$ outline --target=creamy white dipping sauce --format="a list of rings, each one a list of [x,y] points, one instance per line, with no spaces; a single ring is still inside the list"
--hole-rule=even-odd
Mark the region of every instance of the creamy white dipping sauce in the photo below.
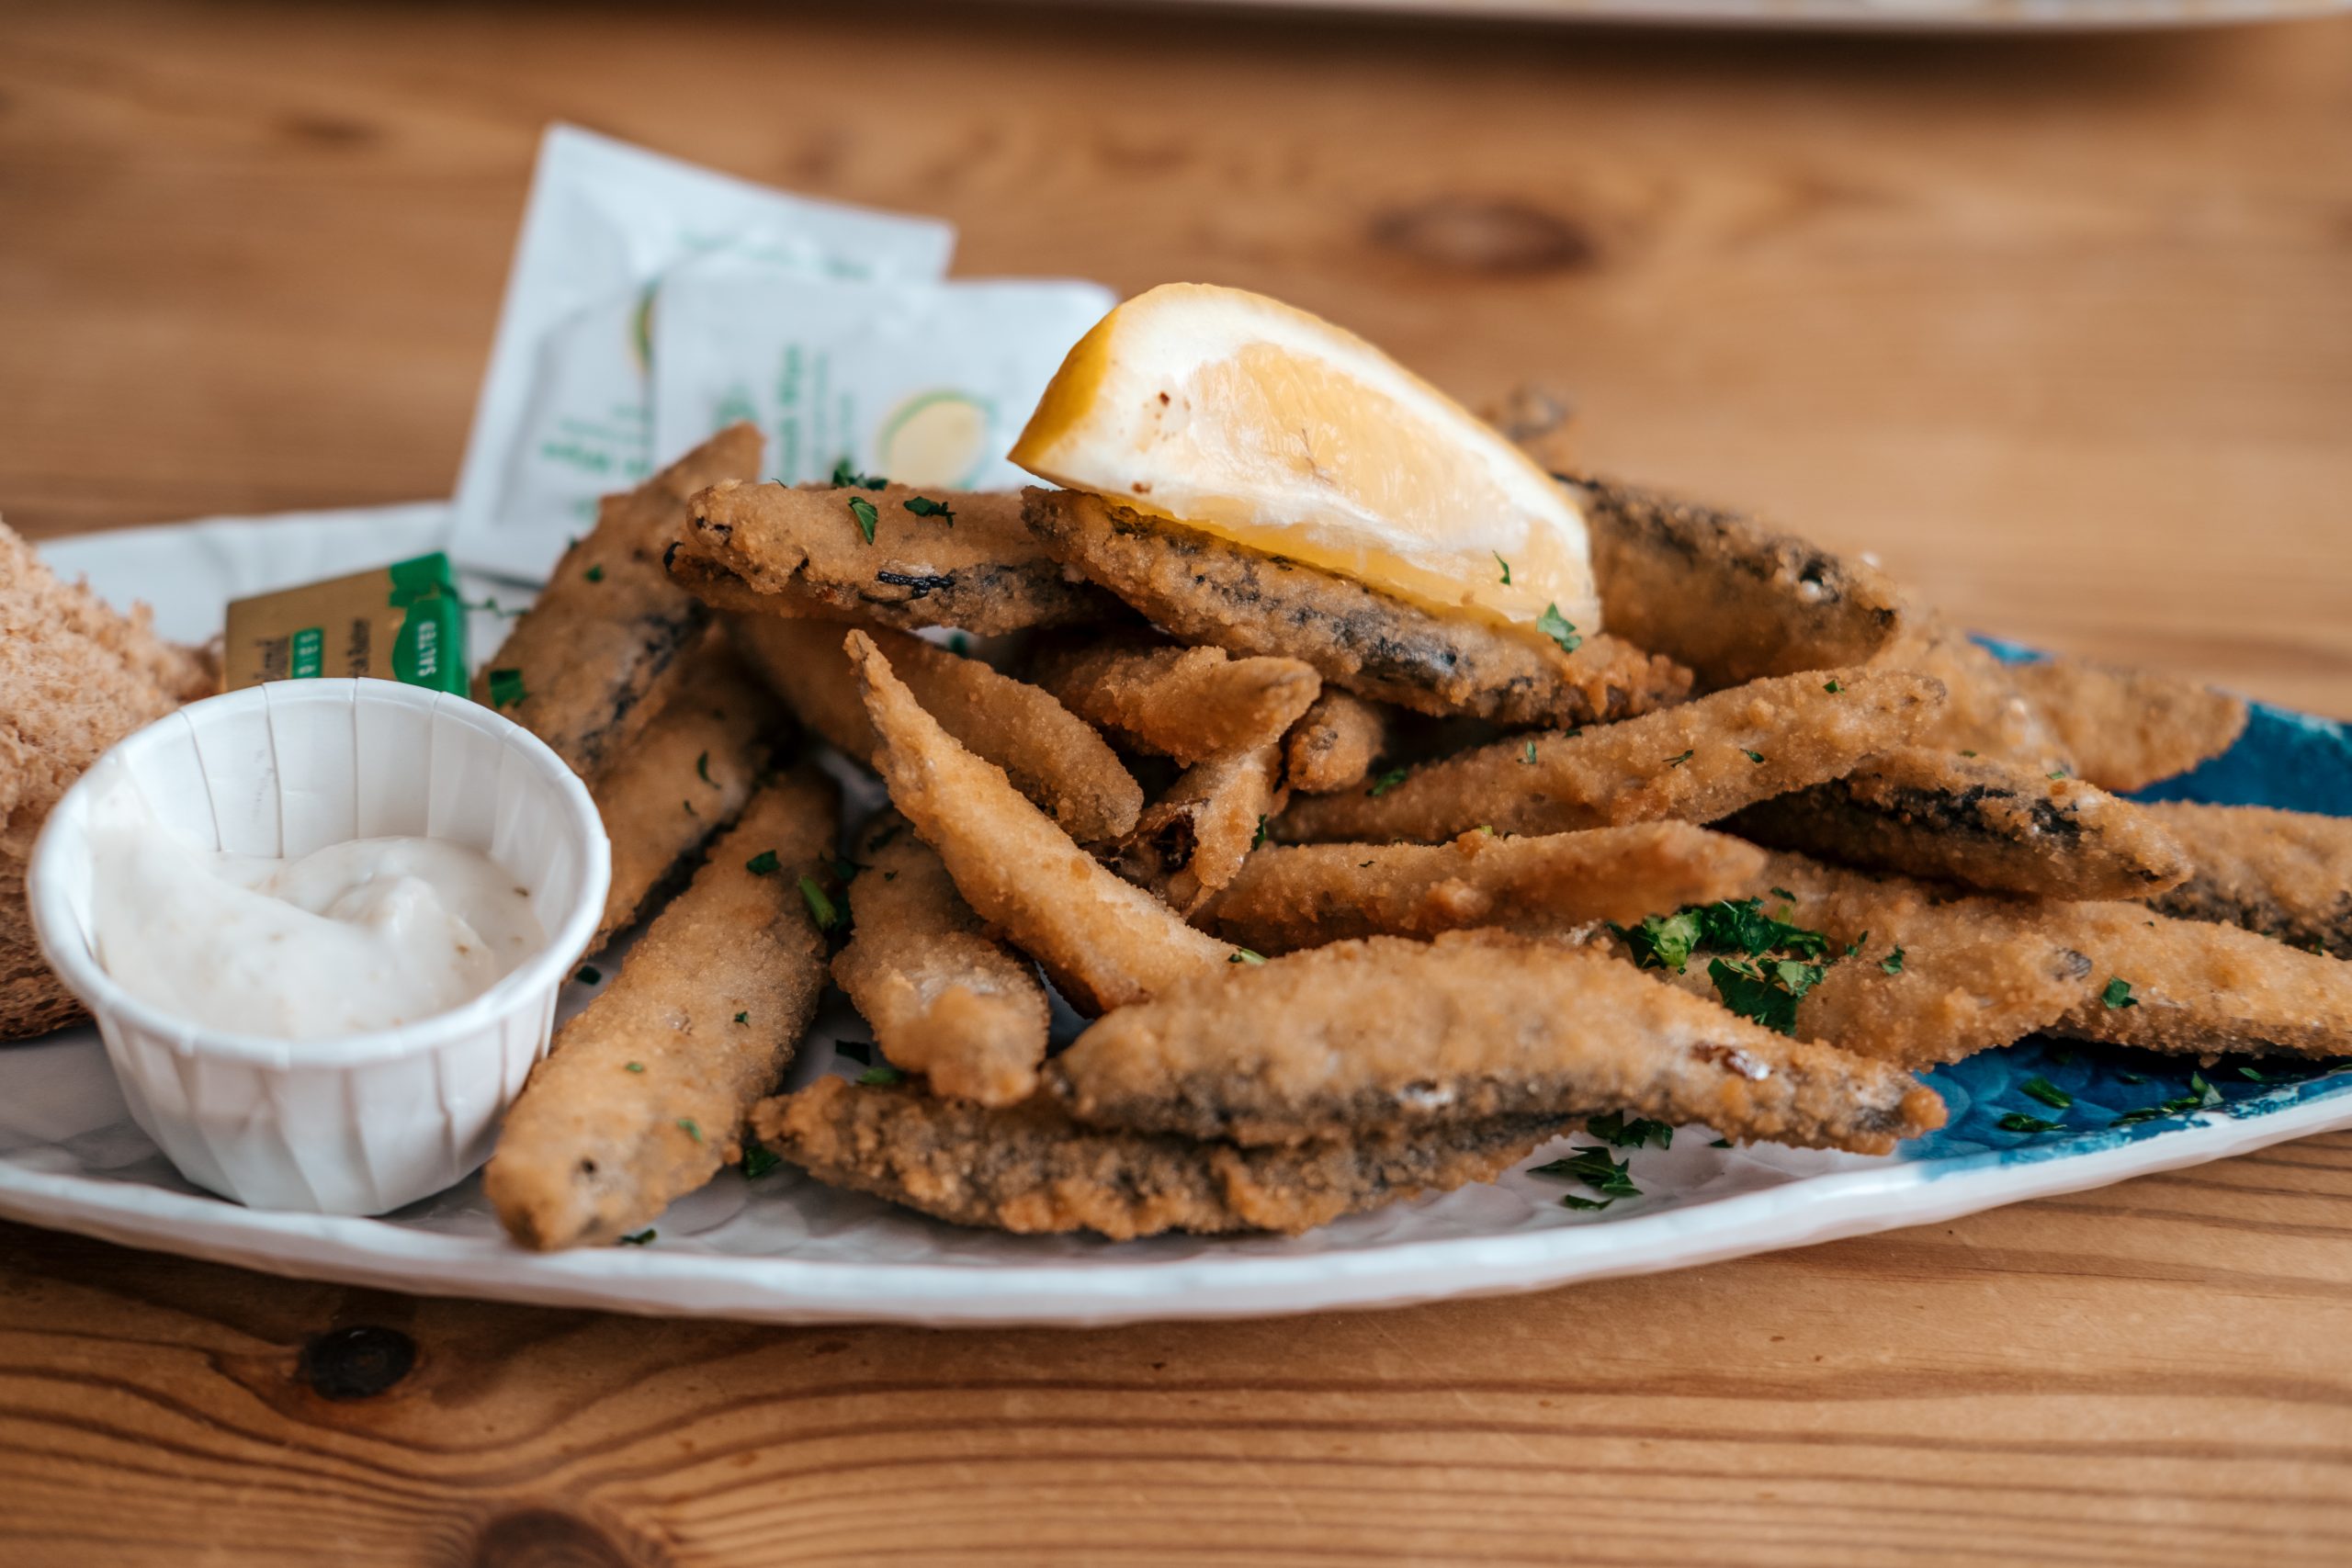
[[[127,777],[92,802],[88,839],[94,862],[93,936],[99,964],[130,994],[186,1021],[228,1032],[287,1040],[324,1041],[422,1021],[480,996],[546,943],[526,888],[483,853],[454,843],[404,836],[334,843],[293,860],[231,855],[192,842],[164,823]]]

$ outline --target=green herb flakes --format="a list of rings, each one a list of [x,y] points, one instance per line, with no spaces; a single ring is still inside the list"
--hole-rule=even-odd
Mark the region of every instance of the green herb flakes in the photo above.
[[[1587,1134],[1618,1148],[1636,1148],[1647,1145],[1664,1149],[1671,1147],[1672,1127],[1662,1122],[1643,1118],[1625,1119],[1622,1111],[1612,1111],[1588,1118],[1585,1130]]]
[[[1633,928],[1614,928],[1626,942],[1638,967],[1670,969],[1682,974],[1702,935],[1697,915],[1690,910],[1672,916],[1650,916]]]
[[[1753,750],[1742,749],[1742,753],[1753,763],[1761,765],[1766,760],[1763,754]]]
[[[773,875],[779,870],[780,863],[777,854],[772,849],[757,853],[745,863],[746,870],[755,875]]]
[[[1996,1123],[2002,1130],[2024,1134],[2041,1134],[2064,1131],[2064,1123],[2020,1112],[2011,1112],[2001,1117]]]
[[[873,503],[863,497],[851,497],[848,505],[864,540],[869,546],[875,542],[878,513]]]
[[[739,1025],[748,1024],[748,1010],[742,1010],[734,1015],[733,1021]]]
[[[1511,584],[1511,575],[1510,563],[1497,552],[1492,552],[1501,570],[1500,583],[1507,586]]]
[[[1532,739],[1526,742],[1521,761],[1526,765],[1533,765],[1537,761],[1537,744]]]
[[[2120,977],[2111,977],[2101,993],[2102,1004],[2109,1010],[2122,1010],[2141,1005],[2133,996],[2132,984]]]
[[[584,570],[583,577],[589,583],[600,583],[605,578],[605,568],[600,564],[593,564]]]
[[[1826,682],[1824,688],[1825,693],[1831,694],[1839,694],[1843,690],[1840,682],[1833,679]]]
[[[2037,1076],[2028,1079],[2019,1086],[2019,1092],[2043,1104],[2058,1110],[2070,1109],[2074,1103],[2073,1097],[2049,1081],[2046,1077]]]
[[[1536,629],[1555,642],[1565,652],[1574,652],[1580,647],[1583,639],[1576,627],[1560,614],[1555,604],[1551,604],[1536,621]]]
[[[1610,1199],[1641,1197],[1641,1190],[1631,1181],[1629,1172],[1630,1162],[1612,1159],[1606,1147],[1597,1145],[1574,1149],[1569,1156],[1532,1168],[1529,1174],[1559,1178],[1579,1181]]]
[[[652,1227],[636,1233],[625,1235],[617,1238],[620,1245],[640,1247],[650,1244],[656,1237],[657,1232]]]
[[[574,974],[574,979],[580,983],[593,986],[601,983],[603,976],[601,971],[592,964],[581,964]]]
[[[1892,950],[1886,958],[1883,960],[1880,966],[1883,972],[1891,976],[1901,975],[1904,971],[1905,953],[1904,948],[1897,946]]]
[[[834,488],[859,488],[877,491],[886,488],[887,479],[881,477],[862,474],[855,470],[847,456],[838,459],[833,467],[829,482]]]
[[[898,1069],[886,1064],[876,1064],[868,1067],[855,1081],[862,1087],[888,1087],[899,1084],[905,1080],[906,1075]]]
[[[1614,1198],[1589,1199],[1575,1194],[1565,1194],[1559,1200],[1560,1205],[1572,1211],[1586,1212],[1599,1212],[1606,1209],[1614,1201]]]
[[[690,1117],[677,1118],[673,1124],[686,1134],[693,1142],[700,1144],[704,1141],[702,1132],[695,1119]]]
[[[905,511],[921,517],[937,517],[948,525],[953,526],[955,514],[950,505],[928,497],[918,495],[906,500],[902,504]]]
[[[1369,796],[1377,797],[1402,784],[1408,776],[1408,769],[1397,768],[1378,774],[1372,783],[1366,793]]]
[[[1667,760],[1666,765],[1669,768],[1678,768],[1690,761],[1695,754],[1694,750],[1687,750]]]
[[[1238,948],[1228,957],[1227,964],[1261,964],[1267,962],[1264,956],[1251,950],[1245,948]]]
[[[643,1074],[646,1070],[644,1065],[640,1062],[631,1061],[626,1065],[626,1070],[633,1074]]]
[[[490,670],[487,680],[487,689],[493,709],[502,710],[521,704],[527,696],[522,671],[516,668]]]
[[[741,1176],[746,1179],[756,1179],[777,1168],[783,1162],[779,1156],[754,1139],[746,1139],[740,1167]]]
[[[706,750],[698,755],[695,770],[699,778],[707,784],[712,784],[708,771],[709,753]]]
[[[1267,836],[1267,826],[1268,818],[1266,815],[1261,814],[1258,816],[1256,827],[1250,846],[1253,851],[1263,845]]]
[[[803,875],[798,880],[798,888],[810,916],[821,932],[831,933],[845,924],[845,918],[841,908],[812,876]]]

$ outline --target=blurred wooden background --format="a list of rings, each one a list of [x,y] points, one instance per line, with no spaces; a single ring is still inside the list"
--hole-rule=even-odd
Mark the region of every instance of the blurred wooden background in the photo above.
[[[1263,288],[1363,331],[1474,403],[1532,379],[1572,398],[1589,464],[1774,513],[1922,583],[1975,627],[2191,672],[2323,713],[2352,710],[2352,21],[2141,38],[1989,40],[1768,39],[966,6],[0,6],[0,513],[34,535],[191,516],[442,495],[452,481],[540,126],[560,117],[790,188],[953,218],[962,274],[1071,272],[1128,289],[1179,276]],[[1075,1334],[761,1329],[435,1302],[286,1282],[0,1226],[0,1562],[456,1564],[1611,1562],[2344,1562],[2352,1547],[2352,1135],[1958,1223],[1679,1275],[1389,1314]],[[418,1360],[376,1396],[330,1401],[300,1357],[338,1325],[408,1335]]]

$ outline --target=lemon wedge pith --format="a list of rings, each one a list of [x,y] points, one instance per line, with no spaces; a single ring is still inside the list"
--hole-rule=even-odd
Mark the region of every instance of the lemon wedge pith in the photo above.
[[[1361,581],[1430,608],[1532,627],[1551,607],[1584,632],[1599,626],[1585,520],[1566,491],[1493,429],[1362,339],[1305,311],[1244,290],[1170,283],[1116,306],[1070,350],[1010,456],[1037,477]]]

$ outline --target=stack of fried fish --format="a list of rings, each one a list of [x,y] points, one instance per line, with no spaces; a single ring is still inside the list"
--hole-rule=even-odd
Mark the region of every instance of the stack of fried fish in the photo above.
[[[1023,1232],[1298,1231],[1388,1201],[1493,1178],[1560,1133],[1597,1117],[1703,1124],[1727,1138],[1879,1153],[1942,1123],[1944,1106],[1917,1073],[2037,1032],[2180,1053],[2352,1053],[2352,823],[2265,810],[2134,804],[2119,796],[2225,750],[2247,718],[2239,700],[2154,676],[2064,660],[2009,667],[1942,624],[1875,570],[1750,521],[1595,479],[1566,479],[1589,523],[1605,628],[1526,637],[1077,491],[955,494],[839,472],[830,486],[757,484],[758,437],[738,426],[606,508],[484,676],[483,694],[556,746],[591,784],[616,847],[607,935],[631,924],[700,863],[526,1088],[486,1177],[514,1236],[542,1248],[626,1237],[729,1161],[775,1157],[949,1221]],[[866,1020],[888,1066],[775,1094],[830,977]],[[890,807],[842,838],[837,789],[809,760],[824,744],[880,774]],[[1047,983],[1091,1022],[1051,1053]]]

